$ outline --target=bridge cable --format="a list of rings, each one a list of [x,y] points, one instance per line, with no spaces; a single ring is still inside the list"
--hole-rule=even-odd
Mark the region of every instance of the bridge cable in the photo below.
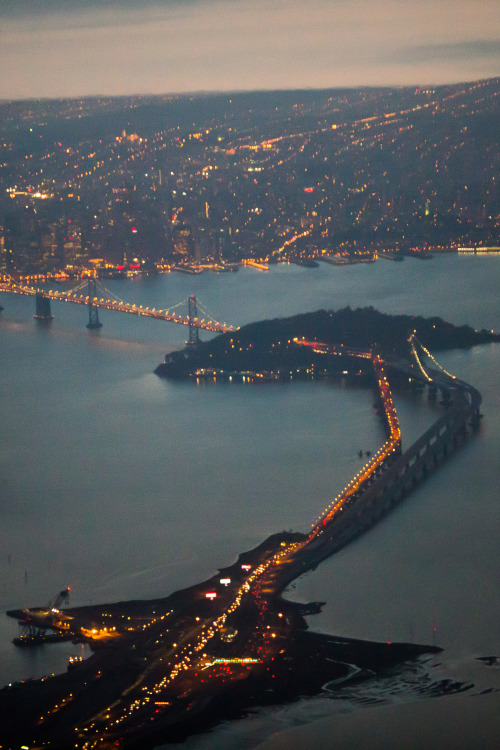
[[[452,379],[456,380],[456,376],[448,372],[434,357],[419,340],[415,336],[415,339],[419,345],[422,350],[440,370]]]
[[[421,372],[425,378],[428,382],[432,382],[432,378],[429,376],[419,358],[414,342],[415,336],[415,332],[413,332],[407,341],[410,343],[413,356]]]
[[[209,322],[214,323],[218,325],[222,325],[215,319],[215,317],[205,310],[200,303],[199,298],[197,298],[197,306],[200,311],[205,315]]]

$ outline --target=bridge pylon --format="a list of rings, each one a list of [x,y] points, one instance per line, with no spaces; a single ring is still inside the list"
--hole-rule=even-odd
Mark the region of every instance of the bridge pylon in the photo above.
[[[96,291],[96,284],[95,279],[89,277],[88,282],[88,305],[89,318],[88,322],[86,326],[89,329],[97,329],[103,326],[99,319],[98,313],[98,309],[93,303],[93,299],[97,296]]]
[[[35,297],[36,303],[36,311],[34,317],[35,319],[43,321],[47,321],[53,319],[54,316],[51,313],[51,309],[50,298],[46,297],[43,292],[37,292]]]
[[[197,301],[195,296],[191,295],[188,299],[188,309],[189,331],[189,338],[187,342],[186,342],[188,346],[197,346],[200,342],[199,335],[199,331],[198,327],[193,322],[198,318],[197,307]]]
[[[189,331],[189,339],[185,342],[189,346],[197,346],[200,342],[200,334],[194,321],[198,319],[198,304],[193,293],[188,299],[188,309]]]

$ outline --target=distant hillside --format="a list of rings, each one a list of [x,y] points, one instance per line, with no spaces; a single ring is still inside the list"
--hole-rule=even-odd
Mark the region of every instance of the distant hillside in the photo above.
[[[125,256],[163,265],[181,260],[267,258],[278,260],[317,259],[325,254],[385,251],[428,258],[430,253],[454,251],[460,246],[500,246],[500,77],[445,86],[228,93],[212,94],[0,102],[0,142],[3,146],[0,170],[0,217],[9,268],[26,274],[83,264],[98,257],[120,266]]]
[[[432,351],[457,348],[466,348],[478,344],[500,340],[500,335],[484,330],[478,331],[468,326],[457,327],[436,317],[427,318],[404,315],[388,315],[379,312],[372,307],[353,310],[348,307],[335,312],[323,310],[282,319],[267,320],[250,324],[233,333],[224,334],[197,347],[168,355],[167,361],[156,369],[158,376],[186,378],[198,368],[212,368],[232,371],[261,370],[276,370],[280,368],[306,366],[311,360],[311,351],[298,346],[293,341],[294,337],[334,344],[344,344],[355,348],[370,349],[375,343],[382,353],[394,353],[404,356],[408,354],[408,335],[415,329],[420,341]]]

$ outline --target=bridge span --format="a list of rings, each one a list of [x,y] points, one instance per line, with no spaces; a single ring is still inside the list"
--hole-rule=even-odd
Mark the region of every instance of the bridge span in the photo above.
[[[394,359],[383,362],[379,355],[371,353],[372,363],[377,377],[379,392],[389,436],[385,444],[325,510],[305,540],[294,544],[284,553],[279,554],[279,570],[273,574],[275,588],[281,590],[301,574],[341,549],[366,531],[395,507],[462,445],[479,427],[482,396],[476,388],[448,373],[432,358],[441,370],[425,367],[417,356],[418,368],[407,361]],[[439,389],[442,393],[444,414],[403,453],[401,447],[401,435],[385,372],[386,367],[421,383],[429,389],[430,398]],[[316,342],[298,342],[324,354],[338,355],[340,349]],[[366,358],[368,352],[349,350],[348,356]],[[409,340],[413,344],[413,333]]]
[[[17,283],[12,279],[0,283],[0,292],[35,297],[36,301],[36,317],[43,319],[49,319],[53,317],[50,310],[50,301],[60,301],[85,306],[89,309],[89,328],[97,328],[101,326],[96,311],[102,309],[152,318],[172,323],[189,326],[190,330],[195,329],[201,329],[219,333],[231,332],[237,330],[234,326],[198,316],[196,299],[193,295],[188,300],[188,316],[177,314],[170,309],[161,310],[125,302],[116,298],[104,287],[100,289],[95,279],[86,279],[83,283],[72,289],[64,291],[51,290],[47,291]],[[98,297],[96,291],[102,291],[105,296]],[[196,337],[190,335],[191,344],[195,341]],[[194,306],[189,302],[194,299]],[[87,293],[82,293],[83,287]]]

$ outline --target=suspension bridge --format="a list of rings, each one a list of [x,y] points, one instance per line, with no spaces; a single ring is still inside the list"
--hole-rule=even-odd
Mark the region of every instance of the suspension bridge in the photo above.
[[[167,309],[150,308],[124,301],[116,296],[94,277],[88,277],[69,290],[45,290],[23,284],[10,277],[5,277],[0,283],[0,292],[35,297],[36,303],[35,319],[50,320],[53,316],[51,310],[51,301],[67,302],[88,307],[88,318],[87,329],[99,329],[102,325],[99,319],[99,310],[108,310],[152,318],[189,327],[189,344],[196,344],[199,340],[198,329],[219,333],[231,332],[237,329],[234,326],[219,322],[203,309],[196,297],[192,295],[188,298],[187,305],[187,315],[175,311],[187,303],[183,300]],[[200,317],[198,310],[200,310],[204,317]]]

